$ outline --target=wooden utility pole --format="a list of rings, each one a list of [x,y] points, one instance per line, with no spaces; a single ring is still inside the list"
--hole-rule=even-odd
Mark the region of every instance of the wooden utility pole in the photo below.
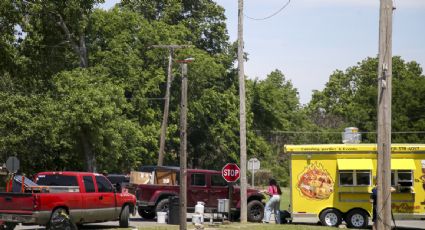
[[[246,174],[247,170],[246,135],[246,125],[245,90],[244,60],[243,53],[244,55],[243,46],[244,48],[243,35],[243,0],[239,0],[238,9],[238,65],[239,85],[240,107],[240,167],[241,171],[240,184],[240,219],[241,223],[247,223],[247,178]]]
[[[170,97],[170,91],[172,79],[172,67],[174,51],[176,49],[187,48],[192,46],[189,45],[154,45],[151,47],[160,48],[165,48],[169,50],[168,64],[167,75],[166,91],[164,99],[164,110],[162,124],[161,123],[160,145],[157,165],[162,167],[164,158],[165,144],[166,132],[168,124],[169,105]]]
[[[181,100],[180,125],[180,195],[179,200],[180,198],[180,230],[186,230],[187,228],[186,218],[187,214],[187,90],[188,86],[187,71],[187,63],[193,61],[193,59],[184,59],[186,60],[177,61],[181,63],[182,73]]]
[[[378,138],[377,145],[378,149],[377,194],[377,213],[376,226],[378,230],[391,229],[391,143],[391,128],[392,84],[392,21],[393,5],[392,0],[380,0],[379,43],[379,53],[378,76]]]

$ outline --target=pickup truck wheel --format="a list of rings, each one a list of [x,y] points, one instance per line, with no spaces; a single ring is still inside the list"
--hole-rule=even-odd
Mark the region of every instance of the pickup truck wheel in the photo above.
[[[248,221],[253,222],[259,222],[263,219],[264,211],[264,207],[263,203],[257,200],[253,200],[249,202],[247,206],[248,214],[247,219],[248,217]]]
[[[51,230],[73,230],[77,229],[76,225],[71,220],[67,212],[64,208],[58,208],[54,210],[52,214],[49,222],[46,228],[46,229]]]
[[[150,219],[148,220],[154,219],[156,215],[154,211],[153,210],[149,210],[142,208],[139,207],[138,210],[139,215],[144,219]]]
[[[345,218],[346,224],[347,222],[347,227],[352,228],[360,228],[362,229],[367,228],[368,224],[368,215],[365,211],[361,210],[353,210],[349,212],[348,213]]]
[[[342,218],[341,214],[338,210],[334,209],[327,209],[320,214],[319,218],[322,225],[332,227],[337,227],[341,224],[342,220]]]
[[[169,205],[169,201],[167,197],[166,199],[163,199],[157,203],[155,210],[157,212],[168,212]]]
[[[4,227],[0,227],[0,229],[11,230],[15,229],[16,225],[15,223],[6,222]]]
[[[122,210],[120,216],[119,222],[119,226],[122,228],[127,228],[129,225],[129,207],[127,204]]]

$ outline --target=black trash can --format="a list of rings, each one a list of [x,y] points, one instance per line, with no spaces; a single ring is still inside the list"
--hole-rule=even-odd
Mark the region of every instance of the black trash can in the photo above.
[[[280,213],[280,224],[287,224],[288,222],[288,218],[291,218],[291,214],[286,210],[280,210],[279,215]]]
[[[181,224],[180,223],[180,212],[179,201],[179,197],[177,196],[171,196],[170,198],[169,196],[168,217],[168,224],[177,225]]]

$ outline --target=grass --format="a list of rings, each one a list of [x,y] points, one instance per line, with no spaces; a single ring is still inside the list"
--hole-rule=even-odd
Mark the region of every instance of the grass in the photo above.
[[[282,195],[281,194],[280,206],[280,210],[289,210],[290,198],[290,188],[286,187],[281,187]]]
[[[280,206],[280,210],[289,210],[290,198],[290,188],[286,187],[281,187],[282,194],[281,195]],[[262,188],[259,190],[263,190],[268,188]]]
[[[244,224],[236,223],[232,223],[230,224],[224,224],[212,226],[204,225],[206,230],[211,229],[209,230],[224,229],[228,230],[237,229],[262,230],[279,230],[283,229],[288,230],[334,230],[336,228],[313,225],[284,225],[270,224],[248,223]],[[169,226],[161,226],[141,227],[137,229],[150,230],[176,230],[180,227],[176,225],[171,225]],[[190,229],[195,229],[194,225],[188,223],[187,228]]]

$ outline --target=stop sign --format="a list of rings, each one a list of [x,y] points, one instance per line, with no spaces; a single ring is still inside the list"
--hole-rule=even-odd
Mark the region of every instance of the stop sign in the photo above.
[[[223,167],[222,171],[222,175],[224,179],[228,182],[233,182],[237,181],[240,177],[240,169],[237,164],[232,163],[228,163]]]

